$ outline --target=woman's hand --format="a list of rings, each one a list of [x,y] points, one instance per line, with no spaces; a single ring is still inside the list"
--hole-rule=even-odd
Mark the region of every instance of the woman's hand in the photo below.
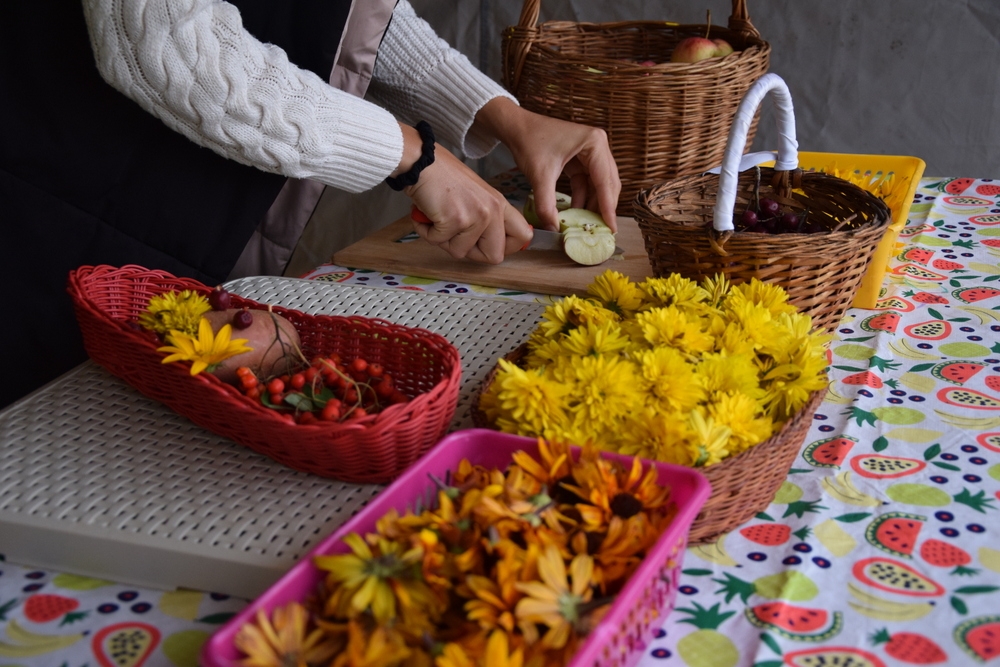
[[[432,223],[415,223],[416,232],[431,244],[441,247],[454,257],[463,258],[485,263],[499,264],[505,256],[521,250],[532,239],[532,230],[519,211],[509,204],[504,196],[484,181],[471,169],[442,146],[435,145],[435,162],[422,171],[416,184],[406,188],[404,192],[412,199],[415,205]],[[419,157],[420,139],[414,128],[402,125],[404,136],[404,157],[394,176],[407,170]],[[416,145],[416,156],[412,153]]]
[[[507,146],[517,165],[530,181],[534,194],[537,214],[547,229],[558,230],[558,216],[555,197],[557,180],[563,172],[570,178],[573,207],[598,211],[612,230],[617,231],[616,209],[621,189],[619,174],[604,130],[548,117],[525,110],[506,98],[499,97],[490,101],[477,113],[476,122]]]

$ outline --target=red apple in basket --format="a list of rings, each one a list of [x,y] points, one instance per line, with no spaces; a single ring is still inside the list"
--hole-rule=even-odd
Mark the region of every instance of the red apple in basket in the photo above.
[[[671,54],[671,62],[676,63],[693,63],[717,56],[718,45],[713,41],[709,39],[700,37],[689,37],[680,41]]]
[[[712,40],[716,47],[716,57],[723,57],[730,54],[734,52],[733,48],[726,40],[720,38]]]

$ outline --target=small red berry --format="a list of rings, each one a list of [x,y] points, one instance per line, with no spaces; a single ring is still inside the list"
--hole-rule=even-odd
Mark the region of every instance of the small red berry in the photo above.
[[[406,403],[410,401],[410,398],[398,390],[395,390],[390,400],[394,404]]]
[[[243,388],[248,390],[257,387],[259,383],[258,379],[254,375],[250,374],[251,375],[246,375],[240,378],[241,384]]]
[[[284,400],[284,394],[280,393],[269,392],[269,400],[272,405],[281,405]]]
[[[256,400],[260,398],[260,391],[258,387],[253,387],[246,390],[245,395],[251,399]]]
[[[313,424],[318,421],[317,417],[311,412],[304,412],[299,414],[298,419],[298,423],[304,425]]]
[[[369,377],[374,379],[381,378],[384,373],[384,368],[380,364],[374,363],[370,363],[367,368],[367,373]]]
[[[375,385],[375,392],[377,396],[384,399],[391,398],[395,390],[396,390],[393,382],[391,376],[385,376],[379,383]]]
[[[353,360],[350,365],[350,370],[359,373],[364,373],[368,367],[368,363],[364,358],[358,357]]]
[[[320,413],[320,419],[327,421],[336,421],[341,417],[342,405],[340,401],[336,399],[333,399],[328,401]]]
[[[297,373],[292,375],[289,382],[292,387],[297,390],[301,389],[305,386],[306,382],[306,377],[304,373]]]
[[[285,389],[285,382],[280,378],[275,378],[267,383],[267,387],[268,391],[272,394],[281,394]]]

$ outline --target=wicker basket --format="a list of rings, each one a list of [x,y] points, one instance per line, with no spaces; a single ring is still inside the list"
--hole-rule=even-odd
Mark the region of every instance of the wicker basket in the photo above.
[[[70,273],[68,285],[87,351],[93,360],[146,395],[161,402],[197,424],[297,470],[351,482],[384,483],[395,478],[445,435],[457,405],[461,371],[458,351],[441,335],[372,318],[310,315],[274,306],[272,310],[290,320],[298,331],[306,358],[335,352],[348,359],[358,355],[382,365],[392,375],[398,388],[413,399],[407,403],[392,405],[378,413],[345,423],[321,422],[314,425],[290,424],[275,411],[242,396],[236,388],[205,372],[191,377],[187,364],[162,364],[163,355],[150,337],[129,325],[145,310],[152,296],[168,291],[189,289],[208,294],[210,288],[195,281],[137,267],[84,266]],[[255,302],[233,295],[233,307],[263,308]]]
[[[688,539],[690,545],[709,543],[743,523],[766,508],[772,501],[781,485],[786,479],[789,470],[811,425],[813,415],[825,395],[825,391],[813,393],[807,404],[768,440],[714,465],[697,469],[710,481],[712,492],[692,524]],[[499,363],[490,372],[484,380],[474,400],[471,414],[475,427],[496,429],[479,406],[482,395],[489,389],[499,369]],[[522,362],[528,351],[527,344],[522,344],[503,358],[516,365]]]
[[[788,293],[790,302],[812,317],[815,326],[832,332],[852,302],[872,256],[890,221],[890,210],[880,199],[847,181],[825,174],[798,170],[797,146],[790,94],[779,76],[769,73],[756,82],[741,103],[739,114],[731,129],[720,175],[710,173],[677,179],[638,193],[632,209],[641,231],[654,276],[676,273],[696,281],[722,273],[737,284],[754,278],[782,286]],[[774,168],[759,168],[760,182],[754,169],[737,173],[751,120],[763,97],[770,93],[776,97],[781,143]],[[822,230],[814,233],[765,234],[734,231],[733,214],[746,209],[756,196],[776,199],[785,209],[802,213]]]
[[[728,26],[680,25],[656,20],[592,24],[549,20],[538,26],[541,0],[525,0],[518,25],[507,28],[502,37],[503,83],[525,108],[545,115],[605,129],[623,183],[618,213],[630,216],[632,201],[638,191],[663,181],[703,171],[720,163],[728,131],[741,98],[752,83],[768,70],[770,48],[750,22],[745,0],[733,0]],[[690,64],[669,62],[673,49],[683,38],[707,34],[713,39],[725,39],[736,49],[731,55]],[[651,60],[657,64],[644,66],[638,63]],[[562,181],[559,187],[566,193],[568,185]]]

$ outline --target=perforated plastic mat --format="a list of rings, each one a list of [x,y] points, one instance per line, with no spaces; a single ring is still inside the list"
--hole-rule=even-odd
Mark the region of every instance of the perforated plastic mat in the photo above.
[[[90,361],[0,412],[0,550],[10,561],[157,588],[187,587],[250,598],[263,591],[316,543],[361,509],[382,487],[343,483],[295,471],[193,424],[157,402],[147,398]],[[471,427],[470,411],[473,394],[498,357],[516,347],[529,335],[542,311],[542,304],[325,283],[286,278],[258,277],[231,282],[228,289],[255,300],[313,313],[358,314],[431,330],[448,338],[460,351],[463,367],[459,404],[451,429]]]

